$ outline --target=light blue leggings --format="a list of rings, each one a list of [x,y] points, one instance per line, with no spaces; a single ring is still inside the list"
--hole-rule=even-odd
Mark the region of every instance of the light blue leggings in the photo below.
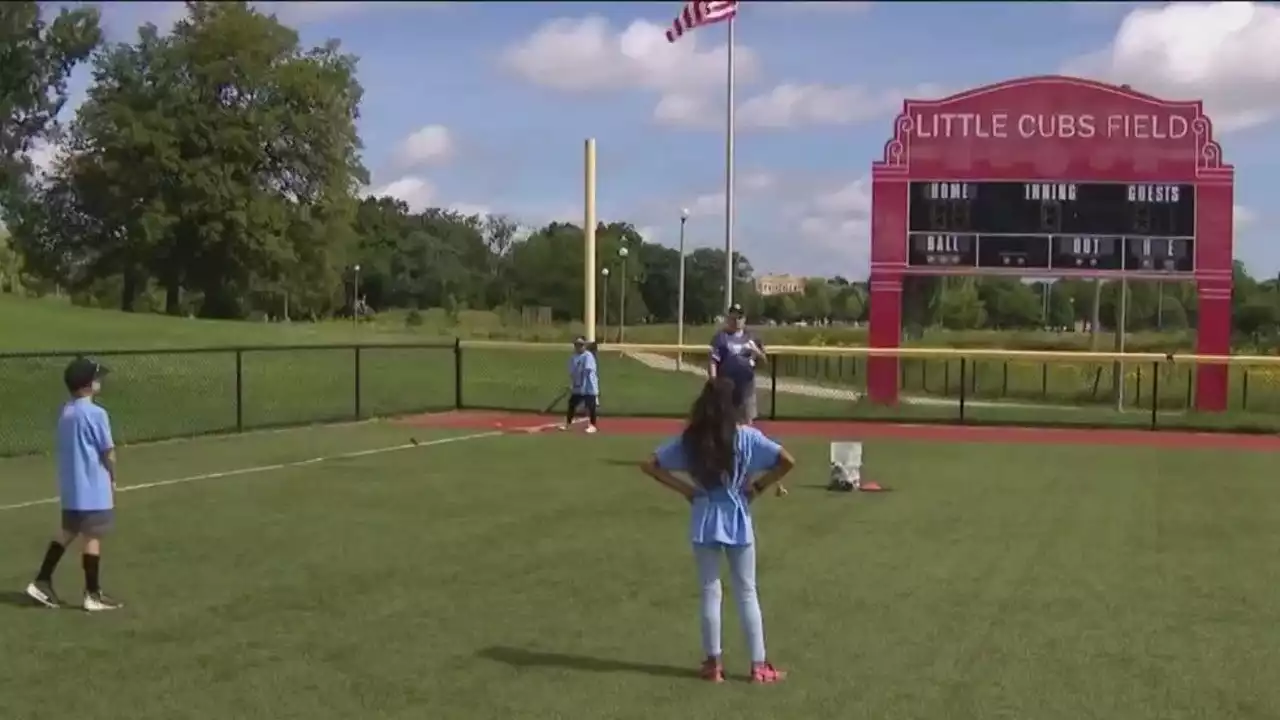
[[[720,577],[720,559],[722,554],[728,557],[733,587],[752,663],[766,662],[766,654],[762,616],[756,586],[756,558],[754,545],[734,546],[714,544],[704,545],[694,544],[694,551],[701,591],[701,627],[703,651],[707,657],[719,657],[722,652],[721,638],[722,588]]]

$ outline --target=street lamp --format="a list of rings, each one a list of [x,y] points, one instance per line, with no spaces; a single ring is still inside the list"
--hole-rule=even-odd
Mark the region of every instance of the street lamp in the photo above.
[[[685,207],[681,212],[679,238],[679,251],[680,257],[678,287],[678,311],[677,334],[677,345],[682,347],[684,343],[686,259],[685,254],[685,230],[690,211]],[[676,364],[678,372],[682,368],[683,349],[677,352]]]
[[[625,343],[625,327],[626,323],[625,308],[625,304],[628,286],[627,263],[627,258],[630,251],[624,246],[619,249],[618,254],[621,261],[620,298],[619,303],[620,307],[619,314],[619,343]]]
[[[357,264],[353,266],[354,278],[353,287],[352,308],[353,326],[358,327],[359,317],[359,294],[360,274],[361,266]]]
[[[608,280],[610,273],[609,267],[603,267],[600,271],[602,278],[601,305],[603,316],[601,324],[607,336],[608,319],[607,317],[608,307]]]

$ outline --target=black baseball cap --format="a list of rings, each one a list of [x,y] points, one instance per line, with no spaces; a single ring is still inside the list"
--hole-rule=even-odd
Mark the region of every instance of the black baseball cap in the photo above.
[[[69,392],[77,392],[89,386],[94,382],[104,377],[109,371],[107,367],[92,359],[83,356],[73,359],[64,370],[64,382]]]
[[[742,305],[738,303],[734,303],[729,306],[728,310],[728,314],[731,315],[743,316],[745,314]]]

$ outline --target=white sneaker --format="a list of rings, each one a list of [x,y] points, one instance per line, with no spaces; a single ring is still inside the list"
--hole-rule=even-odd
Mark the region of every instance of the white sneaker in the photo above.
[[[589,434],[593,434],[598,432],[598,428],[593,425],[589,425],[585,432]]]
[[[565,424],[558,426],[557,430],[562,431],[566,431],[570,429],[570,425],[566,424]]]
[[[97,593],[88,593],[84,596],[83,605],[83,609],[88,612],[99,612],[120,609],[124,605],[112,599],[103,593],[99,592]]]
[[[53,589],[51,583],[45,583],[37,581],[29,584],[24,593],[35,602],[48,608],[56,608],[60,607],[61,603]]]

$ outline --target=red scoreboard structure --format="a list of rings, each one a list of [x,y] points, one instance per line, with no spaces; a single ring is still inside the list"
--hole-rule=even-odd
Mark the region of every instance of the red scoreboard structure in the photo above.
[[[1229,351],[1231,316],[1234,168],[1224,162],[1201,102],[1170,102],[1120,87],[1073,77],[1039,75],[976,88],[936,101],[906,100],[882,159],[873,164],[869,341],[872,348],[900,347],[903,278],[908,275],[978,275],[1195,280],[1198,294],[1198,355],[1226,355]],[[1228,373],[1225,365],[1201,365],[1197,367],[1195,405],[1201,412],[1226,409]],[[881,355],[868,360],[868,393],[873,402],[890,404],[898,402],[899,358]]]

